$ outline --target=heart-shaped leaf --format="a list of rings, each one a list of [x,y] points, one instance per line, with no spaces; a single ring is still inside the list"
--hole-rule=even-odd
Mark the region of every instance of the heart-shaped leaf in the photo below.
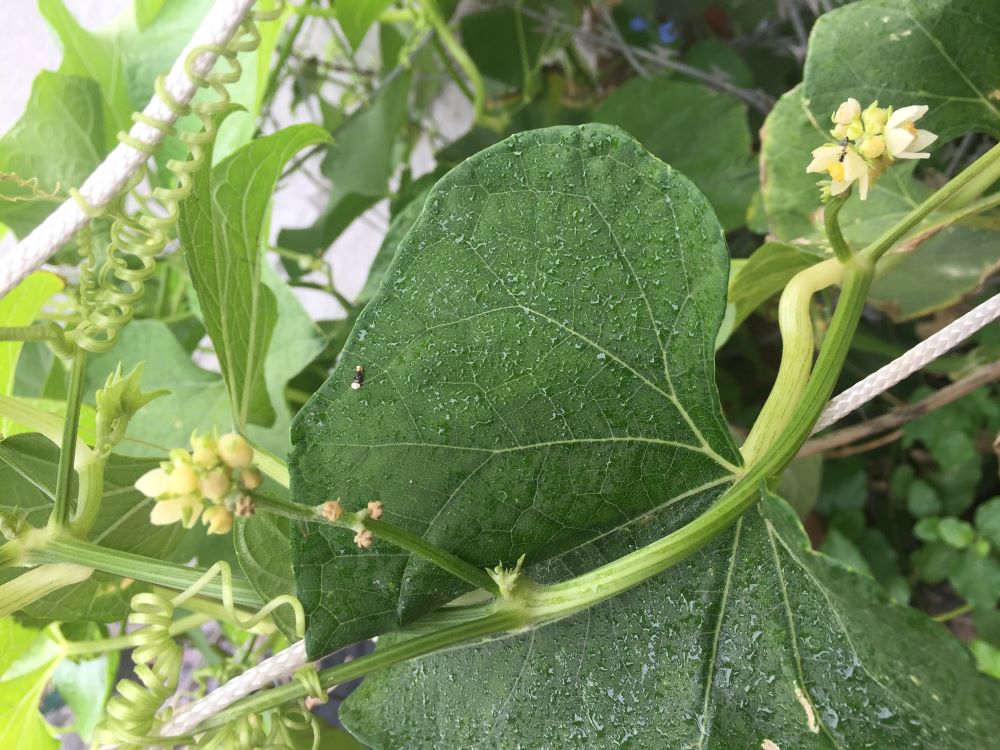
[[[827,123],[832,112],[850,96],[860,100],[863,106],[877,98],[882,106],[930,105],[930,110],[919,125],[940,135],[942,143],[966,132],[986,132],[1000,137],[1000,81],[996,73],[1000,60],[1000,3],[977,0],[867,0],[853,3],[821,16],[813,28],[804,73],[804,93],[809,106],[819,123]]]
[[[311,506],[339,496],[350,510],[381,498],[387,519],[476,564],[512,563],[522,554],[533,564],[624,526],[642,525],[647,515],[670,507],[670,515],[714,497],[728,484],[739,458],[721,414],[714,381],[713,345],[724,308],[728,256],[720,227],[708,202],[691,183],[612,125],[549,128],[516,135],[465,161],[434,186],[418,222],[404,239],[375,297],[360,316],[333,375],[295,418],[290,463],[293,497]],[[343,530],[312,525],[293,531],[297,589],[309,618],[307,645],[313,656],[406,622],[461,593],[466,585],[385,542],[360,551]],[[356,366],[364,367],[364,387],[351,389]]]
[[[370,676],[340,709],[343,723],[371,748],[567,748],[653,750],[671,748],[797,750],[874,747],[955,749],[995,746],[995,713],[1000,697],[1000,684],[976,672],[970,656],[946,629],[915,610],[891,602],[879,584],[812,550],[791,507],[770,495],[734,527],[682,563],[625,594],[564,621],[496,643],[447,652]],[[549,576],[590,568],[633,546],[632,534],[614,534],[598,549],[565,555],[547,564]],[[662,515],[652,524],[661,532],[674,525]]]

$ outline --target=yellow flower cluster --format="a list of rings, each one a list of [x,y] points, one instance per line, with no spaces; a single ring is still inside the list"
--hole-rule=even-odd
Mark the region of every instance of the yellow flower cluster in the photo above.
[[[225,534],[231,530],[234,517],[233,510],[249,506],[243,493],[259,488],[263,480],[262,474],[253,464],[253,449],[241,435],[229,433],[219,437],[208,435],[191,435],[191,452],[179,448],[171,451],[169,459],[136,480],[135,486],[142,494],[157,501],[150,514],[150,521],[157,526],[180,522],[187,528],[191,528],[200,516],[210,534]]]
[[[929,158],[929,153],[921,151],[937,139],[937,135],[925,130],[918,130],[913,123],[929,111],[927,105],[912,105],[894,111],[892,107],[879,108],[877,100],[863,110],[856,99],[850,98],[839,106],[831,119],[835,126],[830,132],[836,142],[828,143],[812,151],[813,158],[805,171],[812,173],[827,173],[831,178],[830,195],[839,195],[857,181],[861,200],[866,200],[871,183],[897,159]]]

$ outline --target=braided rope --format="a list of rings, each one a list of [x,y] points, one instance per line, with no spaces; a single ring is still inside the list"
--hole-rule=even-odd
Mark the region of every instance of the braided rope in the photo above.
[[[215,714],[253,692],[294,673],[307,663],[305,641],[298,641],[217,688],[201,699],[188,705],[177,713],[159,729],[159,736],[170,737],[184,735]]]
[[[51,214],[10,252],[0,258],[0,296],[4,295],[49,258],[87,224],[93,214],[101,212],[113,200],[117,198],[145,164],[150,154],[162,141],[182,110],[191,100],[198,88],[198,80],[192,80],[187,69],[188,56],[201,48],[189,67],[197,76],[204,77],[215,64],[219,51],[228,43],[242,23],[255,0],[217,0],[165,78],[163,86],[152,98],[127,135],[88,178],[76,193]]]
[[[979,330],[1000,317],[1000,294],[998,294],[923,341],[898,358],[837,396],[828,403],[813,431],[817,432],[831,425],[953,348]]]

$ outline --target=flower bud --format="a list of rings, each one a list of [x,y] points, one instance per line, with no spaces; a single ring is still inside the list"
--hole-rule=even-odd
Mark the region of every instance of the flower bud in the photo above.
[[[382,516],[384,507],[382,501],[372,501],[367,504],[368,513],[370,518],[377,520]]]
[[[838,124],[847,125],[860,116],[861,110],[859,102],[855,98],[850,98],[841,104],[832,118],[833,122]]]
[[[231,487],[231,480],[228,471],[222,468],[218,468],[213,470],[201,479],[200,485],[200,489],[202,496],[217,502],[222,500],[229,491]]]
[[[185,462],[175,462],[173,469],[169,475],[171,492],[176,495],[186,495],[197,490],[199,484],[198,477],[192,465]]]
[[[830,131],[831,135],[837,140],[841,140],[846,137],[847,133],[847,126],[842,124],[838,124]]]
[[[134,487],[146,497],[156,498],[170,491],[172,483],[169,475],[161,468],[155,468],[142,475],[135,483]]]
[[[192,463],[201,468],[211,468],[219,463],[219,457],[216,451],[207,447],[199,446],[192,451]]]
[[[221,535],[227,533],[232,529],[234,517],[232,513],[223,506],[216,505],[208,508],[202,513],[202,522],[208,527],[207,534]]]
[[[361,529],[356,532],[354,539],[355,544],[360,548],[365,549],[371,547],[373,542],[373,533],[367,529]]]
[[[868,159],[876,159],[881,156],[885,151],[886,146],[884,137],[880,134],[866,137],[860,147],[860,151],[863,156]]]
[[[248,490],[253,490],[258,488],[262,484],[263,476],[257,468],[253,467],[248,467],[240,471],[239,481],[242,487]]]
[[[847,126],[846,137],[852,141],[858,140],[864,133],[864,125],[858,120],[852,122]]]
[[[339,500],[333,500],[331,501],[327,501],[321,508],[321,514],[328,522],[336,522],[342,517],[345,511]]]
[[[889,111],[885,108],[879,108],[876,101],[863,111],[862,116],[862,120],[867,132],[876,135],[882,133],[889,117]]]
[[[223,462],[232,468],[240,469],[249,466],[253,458],[253,449],[242,436],[235,433],[227,433],[218,439],[218,453]]]

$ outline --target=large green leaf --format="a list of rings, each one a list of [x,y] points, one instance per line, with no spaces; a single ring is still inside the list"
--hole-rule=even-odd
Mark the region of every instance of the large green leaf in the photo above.
[[[134,489],[133,484],[141,475],[156,465],[151,461],[112,456],[106,466],[101,512],[89,535],[90,540],[105,547],[155,557],[168,557],[181,538],[181,529],[178,525],[162,527],[150,525],[149,514],[153,502]],[[44,526],[52,510],[59,451],[51,442],[36,434],[13,436],[0,444],[0,484],[4,489],[0,510],[12,513],[23,513],[27,521],[37,527]],[[112,621],[124,617],[130,610],[129,601],[135,589],[118,578],[97,573],[85,582],[64,588],[40,599],[24,610],[27,615],[44,619]],[[0,580],[9,580],[22,571],[8,568],[0,571]]]
[[[304,147],[329,140],[326,132],[313,124],[296,125],[243,146],[210,171],[204,170],[195,178],[193,194],[182,203],[179,232],[205,323],[217,355],[230,397],[234,420],[242,430],[251,422],[269,427],[276,418],[265,379],[265,359],[277,318],[277,301],[262,279],[263,249],[271,196],[286,161]]]
[[[635,78],[617,89],[594,111],[593,120],[616,125],[626,130],[655,155],[688,176],[711,202],[724,228],[728,230],[743,225],[757,178],[757,166],[751,150],[751,136],[746,117],[746,106],[734,98],[696,84],[657,78]]]
[[[891,602],[880,585],[813,551],[792,509],[771,495],[704,550],[630,592],[569,619],[497,643],[451,651],[370,676],[342,707],[340,716],[349,729],[372,748],[544,748],[719,749],[934,748],[938,750],[996,747],[995,714],[1000,697],[1000,684],[979,674],[963,646],[944,628],[917,611]],[[556,578],[594,566],[675,525],[666,513],[650,522],[651,531],[618,533],[583,552],[566,554],[547,565],[546,573]]]
[[[6,224],[20,237],[25,236],[67,197],[67,188],[79,187],[105,154],[105,124],[99,86],[90,79],[43,71],[35,79],[25,113],[0,140],[0,221]]]
[[[1000,3],[977,0],[863,0],[821,16],[813,28],[804,73],[805,97],[817,120],[825,124],[839,103],[852,96],[865,104],[872,100],[897,107],[913,104],[931,105],[920,125],[941,135],[941,143],[972,130],[1000,136],[1000,81],[995,73],[1000,65]]]
[[[293,496],[300,503],[315,504],[340,496],[350,509],[377,497],[385,502],[385,517],[477,564],[513,563],[522,553],[534,564],[656,511],[718,496],[739,459],[721,415],[714,382],[713,345],[724,307],[728,253],[712,208],[688,179],[650,155],[622,130],[605,124],[552,128],[518,134],[465,161],[434,186],[418,222],[405,238],[376,295],[360,316],[331,377],[296,417],[290,462]],[[412,619],[463,591],[462,583],[385,543],[360,551],[342,530],[310,525],[305,533],[292,529],[298,593],[309,616],[308,648],[314,655]],[[365,367],[364,387],[350,389],[356,365]]]

